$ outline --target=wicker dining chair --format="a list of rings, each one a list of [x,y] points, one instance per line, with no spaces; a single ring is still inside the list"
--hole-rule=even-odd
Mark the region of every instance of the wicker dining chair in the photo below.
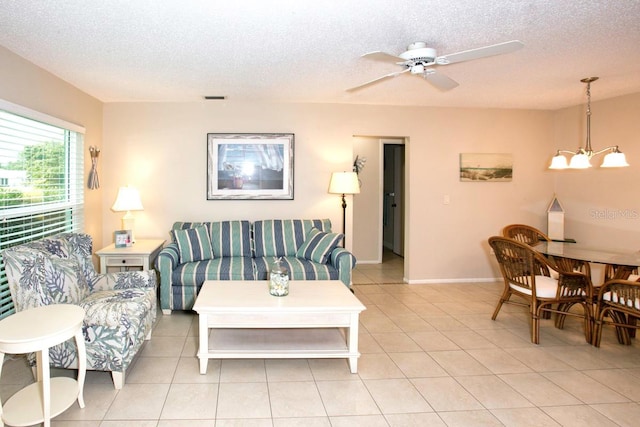
[[[615,326],[617,338],[619,343],[627,345],[631,344],[630,336],[636,336],[630,332],[640,328],[636,321],[640,316],[640,282],[620,279],[614,279],[603,284],[599,289],[594,317],[595,325],[593,336],[593,346],[600,347],[603,325],[607,324]]]
[[[541,242],[550,242],[551,240],[546,234],[534,227],[528,225],[518,224],[512,224],[504,227],[502,231],[502,235],[528,245],[533,246]],[[573,271],[582,272],[590,278],[591,276],[591,271],[590,264],[584,261],[560,257],[548,257],[556,266],[558,270]]]
[[[604,271],[604,283],[610,280],[618,279],[627,280],[635,280],[639,277],[638,274],[638,267],[632,267],[613,264],[606,264]]]
[[[542,241],[550,241],[551,239],[541,231],[534,227],[522,224],[511,224],[504,227],[502,231],[502,235],[528,245],[534,245]]]
[[[531,318],[531,338],[533,343],[538,344],[540,321],[544,313],[554,313],[569,316],[584,318],[585,341],[591,342],[592,321],[591,286],[591,280],[584,274],[579,272],[559,270],[557,266],[528,245],[506,237],[494,236],[488,239],[490,245],[493,250],[500,267],[504,280],[504,289],[491,319],[495,320],[503,304],[508,303],[528,307]],[[561,310],[554,308],[554,304],[564,307],[579,305],[584,309],[582,314],[574,312]],[[512,294],[525,301],[511,301]],[[557,279],[550,276],[553,270],[557,275]]]

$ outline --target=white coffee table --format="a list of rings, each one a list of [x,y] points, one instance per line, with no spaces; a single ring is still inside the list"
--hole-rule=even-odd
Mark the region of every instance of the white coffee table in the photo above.
[[[366,308],[341,281],[290,281],[290,294],[281,298],[269,294],[267,281],[205,281],[193,307],[199,316],[199,349],[197,355],[200,360],[200,374],[206,374],[208,359],[239,358],[348,358],[351,373],[357,373],[358,345],[358,328],[359,314]]]

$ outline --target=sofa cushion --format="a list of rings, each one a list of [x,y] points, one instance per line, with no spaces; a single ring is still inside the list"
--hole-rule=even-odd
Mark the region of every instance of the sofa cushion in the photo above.
[[[214,256],[209,233],[206,227],[201,225],[193,228],[173,231],[175,241],[177,242],[179,249],[181,263],[182,263],[212,259]]]
[[[252,253],[251,244],[251,225],[249,221],[245,220],[236,220],[232,221],[228,221],[212,222],[208,224],[211,234],[211,240],[213,251],[215,257],[251,257]]]
[[[295,256],[298,249],[304,242],[307,235],[310,229],[315,227],[321,231],[327,232],[331,232],[331,223],[329,219],[302,220],[296,219],[290,220],[262,220],[254,222],[253,227],[255,257],[266,257]]]
[[[339,280],[339,272],[336,268],[329,264],[321,264],[310,260],[298,258],[294,256],[289,257],[281,257],[281,265],[288,270],[289,274],[290,280]],[[267,280],[269,268],[274,261],[274,257],[262,257],[254,259],[257,280]]]
[[[341,234],[323,232],[314,227],[307,234],[305,241],[296,253],[296,257],[313,261],[322,264],[326,264],[329,258],[330,254],[337,246],[344,236]]]
[[[173,271],[173,283],[180,283],[185,286],[199,286],[206,280],[254,280],[254,271],[252,258],[248,257],[226,257],[181,264]]]

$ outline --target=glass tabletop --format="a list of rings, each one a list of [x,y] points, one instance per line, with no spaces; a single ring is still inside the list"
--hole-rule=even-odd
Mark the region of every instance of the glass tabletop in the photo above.
[[[541,242],[533,247],[538,251],[546,255],[562,257],[596,263],[629,266],[637,267],[640,266],[640,251],[623,250],[591,247],[587,245],[576,243],[554,242]]]

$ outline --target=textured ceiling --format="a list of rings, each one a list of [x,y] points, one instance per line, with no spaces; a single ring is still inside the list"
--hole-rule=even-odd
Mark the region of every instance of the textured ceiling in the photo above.
[[[104,102],[171,101],[199,101],[206,95],[224,95],[230,101],[258,101],[555,109],[586,102],[582,77],[599,76],[600,80],[592,85],[593,101],[640,91],[640,0],[316,0],[244,0],[229,1],[207,0],[0,0],[0,44]],[[441,55],[511,40],[521,40],[526,46],[517,52],[436,68],[461,84],[451,91],[441,92],[419,77],[405,74],[351,93],[345,89],[400,69],[396,65],[359,58],[362,54],[377,50],[399,55],[412,42],[425,41]]]

